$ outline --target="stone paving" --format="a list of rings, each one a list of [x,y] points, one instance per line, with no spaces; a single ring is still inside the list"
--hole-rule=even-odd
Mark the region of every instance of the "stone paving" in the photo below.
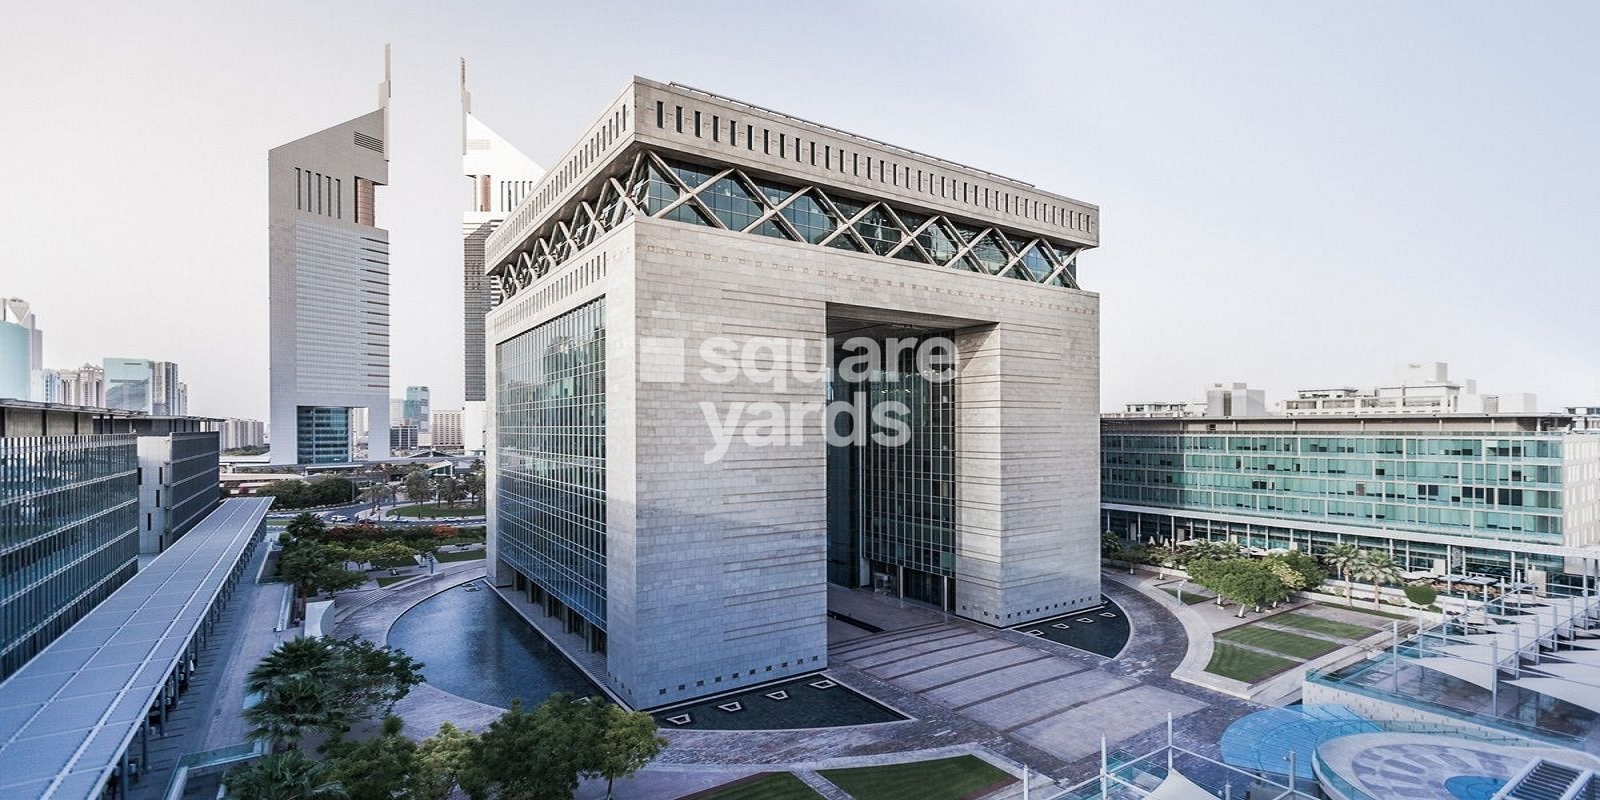
[[[197,671],[174,711],[169,715],[166,734],[149,738],[149,770],[129,791],[130,800],[162,797],[178,760],[188,754],[244,743],[247,728],[242,717],[244,676],[253,665],[282,640],[296,635],[296,631],[274,631],[286,586],[281,584],[257,584],[253,581],[269,548],[262,546],[252,560],[233,597],[220,616],[207,645],[199,653]]]
[[[1177,744],[1215,757],[1221,733],[1230,722],[1260,706],[1177,682],[1170,676],[1183,660],[1190,641],[1181,623],[1157,600],[1109,579],[1104,591],[1124,609],[1133,630],[1129,646],[1114,660],[1022,634],[956,619],[934,610],[862,592],[830,591],[830,609],[882,630],[878,634],[845,620],[831,619],[829,676],[909,716],[911,720],[841,728],[770,731],[662,731],[672,744],[634,780],[618,783],[618,797],[661,797],[687,793],[758,771],[793,770],[802,773],[828,767],[892,763],[972,753],[1019,775],[1024,762],[1063,785],[1083,780],[1098,769],[1100,737],[1129,749],[1151,749],[1165,742],[1167,713],[1177,718]],[[391,623],[418,601],[483,574],[481,563],[470,563],[395,588],[353,610],[340,624],[339,633],[384,642]],[[470,730],[483,730],[501,711],[422,684],[395,709],[408,721],[407,734],[422,739],[446,720]],[[586,783],[579,797],[603,796]]]

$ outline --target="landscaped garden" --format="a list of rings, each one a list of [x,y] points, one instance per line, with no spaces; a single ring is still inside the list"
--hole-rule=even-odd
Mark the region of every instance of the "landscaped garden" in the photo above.
[[[1357,640],[1364,638],[1376,632],[1374,628],[1328,619],[1300,612],[1288,612],[1271,617],[1272,622],[1279,625],[1294,627],[1313,632],[1346,639]]]
[[[1340,643],[1253,625],[1248,625],[1216,633],[1214,639],[1274,652],[1302,660],[1310,660],[1342,647]]]
[[[1300,662],[1225,644],[1219,643],[1214,648],[1213,655],[1205,671],[1251,684],[1257,683],[1268,677],[1298,665]]]
[[[821,796],[792,773],[783,772],[758,775],[702,793],[691,795],[683,800],[820,800]]]
[[[474,503],[453,505],[446,503],[428,503],[398,507],[393,509],[391,513],[398,517],[432,518],[451,517],[467,517],[484,516],[485,508],[482,502]]]
[[[845,769],[821,770],[819,774],[857,800],[959,800],[980,795],[1016,781],[1011,775],[974,756],[966,755],[938,760]]]

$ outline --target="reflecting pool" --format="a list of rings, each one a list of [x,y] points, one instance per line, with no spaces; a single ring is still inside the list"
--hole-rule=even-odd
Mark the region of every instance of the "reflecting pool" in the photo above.
[[[534,706],[558,691],[582,696],[602,694],[599,689],[479,579],[434,595],[408,610],[389,630],[388,643],[425,664],[423,672],[428,683],[444,691],[488,705],[508,708],[514,698],[521,698],[525,707]]]

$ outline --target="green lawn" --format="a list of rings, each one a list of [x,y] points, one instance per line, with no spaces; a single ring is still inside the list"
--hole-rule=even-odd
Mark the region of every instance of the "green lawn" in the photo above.
[[[1374,628],[1327,619],[1298,612],[1288,612],[1271,617],[1267,621],[1332,636],[1354,640],[1362,639],[1376,632]]]
[[[1210,597],[1193,590],[1186,590],[1182,592],[1181,601],[1186,605],[1193,605],[1214,599],[1214,597]],[[1176,598],[1180,597],[1178,590],[1174,588],[1169,588],[1163,587],[1161,590]]]
[[[442,517],[462,517],[483,516],[485,512],[484,504],[458,504],[452,507],[445,504],[431,503],[411,506],[404,506],[391,510],[393,515],[401,517],[435,518]]]
[[[1348,610],[1389,619],[1412,620],[1410,616],[1404,614],[1388,612],[1363,606],[1363,602],[1370,604],[1370,599],[1363,601],[1357,598],[1356,605],[1318,601],[1320,605]]]
[[[751,800],[820,800],[821,796],[792,773],[767,773],[755,779],[692,795],[684,800]]]
[[[417,576],[413,575],[400,575],[398,576],[381,576],[375,579],[379,587],[385,587],[395,583],[409,579]]]
[[[1215,639],[1246,645],[1279,653],[1299,659],[1308,660],[1340,648],[1339,644],[1316,638],[1249,625],[1215,634]]]
[[[1218,641],[1215,646],[1213,656],[1206,668],[1207,672],[1253,684],[1282,671],[1297,666],[1300,662],[1247,650]]]
[[[436,559],[439,562],[457,562],[481,559],[485,558],[486,549],[475,549],[473,550],[459,551],[455,552],[443,551],[436,553]]]
[[[818,771],[821,776],[858,800],[958,800],[1015,781],[1009,774],[974,756],[968,755],[945,759],[870,767],[826,770]]]

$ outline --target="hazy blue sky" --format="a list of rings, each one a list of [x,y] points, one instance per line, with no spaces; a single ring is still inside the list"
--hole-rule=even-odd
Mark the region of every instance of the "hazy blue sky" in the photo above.
[[[393,394],[409,384],[431,384],[436,408],[461,400],[459,222],[466,184],[459,176],[456,58],[467,57],[476,114],[542,164],[552,162],[633,73],[692,85],[1005,174],[1102,206],[1103,246],[1080,259],[1081,283],[1102,295],[1103,404],[1197,396],[1208,381],[1246,380],[1278,399],[1299,385],[1385,383],[1400,361],[1443,360],[1487,391],[1537,391],[1544,406],[1600,401],[1597,269],[1600,265],[1600,5],[1589,3],[905,3],[815,1],[807,3],[362,3],[28,4],[9,8],[1,34],[0,293],[30,300],[46,331],[46,366],[66,367],[112,355],[180,361],[196,414],[267,417],[266,150],[374,108],[384,42],[394,43],[391,186],[380,194],[380,223],[392,231]]]

